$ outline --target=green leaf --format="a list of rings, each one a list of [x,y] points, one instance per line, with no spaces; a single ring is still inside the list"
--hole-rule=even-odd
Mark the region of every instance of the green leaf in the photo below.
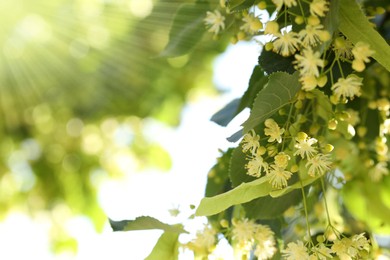
[[[326,122],[331,119],[331,118],[333,114],[332,104],[330,102],[328,97],[321,91],[317,89],[316,89],[311,92],[315,95],[315,111],[317,111],[317,114]]]
[[[223,108],[213,115],[210,120],[222,126],[227,126],[230,122],[237,114],[237,112],[236,114],[239,104],[240,100],[239,99],[235,99],[230,102]]]
[[[342,33],[350,40],[355,44],[360,41],[364,42],[369,44],[371,49],[375,50],[375,54],[372,55],[374,59],[389,71],[390,71],[390,46],[382,37],[372,26],[369,22],[367,18],[360,9],[356,1],[354,0],[341,0],[340,3],[340,24],[339,28]]]
[[[237,187],[239,185],[244,182],[250,182],[255,180],[258,179],[247,174],[247,170],[245,169],[245,165],[247,162],[245,153],[242,152],[242,146],[240,145],[234,149],[230,160],[229,175],[231,182],[233,187]]]
[[[169,41],[167,45],[164,50],[160,53],[160,57],[175,57],[183,55],[191,51],[200,40],[206,30],[205,26],[203,21],[206,16],[206,12],[208,11],[208,4],[199,3],[197,4],[183,4],[178,10],[173,20],[173,24],[172,24],[169,37]]]
[[[243,183],[237,187],[225,193],[212,197],[207,197],[203,198],[195,213],[198,216],[207,216],[216,214],[232,206],[248,202],[254,199],[268,195],[272,188],[269,182],[269,177],[265,176],[254,181],[247,183]]]
[[[142,217],[138,217],[134,220],[128,220],[116,221],[109,219],[110,224],[114,231],[124,231],[141,230],[160,229],[166,231],[164,232],[181,233],[187,233],[189,232],[185,231],[181,225],[172,225],[166,224],[152,217],[146,216],[140,216]]]
[[[269,81],[263,90],[261,90],[255,100],[252,110],[248,119],[243,125],[245,134],[247,132],[273,115],[273,114],[284,106],[290,103],[301,86],[298,80],[299,77],[298,72],[292,75],[282,72],[276,72],[269,77]]]
[[[289,194],[281,197],[275,198],[268,196],[256,199],[250,202],[243,205],[245,209],[246,215],[248,218],[259,219],[274,219],[278,217],[284,213],[287,209],[294,205],[298,204],[302,199],[302,195],[300,190],[295,190]]]
[[[268,80],[268,78],[264,73],[260,66],[256,65],[254,68],[250,79],[248,88],[241,99],[241,100],[236,113],[238,114],[239,113],[246,108],[246,107],[251,108],[256,97],[258,92],[262,90],[266,84]]]
[[[209,171],[207,181],[205,196],[214,196],[225,192],[230,189],[230,182],[228,174],[229,166],[229,164],[233,149],[229,148],[220,158],[217,159],[217,164]],[[228,183],[229,188],[227,190],[226,183]]]
[[[212,168],[208,174],[206,189],[205,196],[208,197],[214,196],[231,190],[231,185],[228,173],[229,168],[229,164],[233,149],[229,148],[220,158],[219,157],[216,165]],[[220,225],[221,219],[230,220],[232,216],[231,211],[224,211],[219,214],[208,217],[209,223],[214,227],[218,229]]]
[[[178,240],[179,236],[179,233],[164,232],[160,237],[152,251],[149,255],[149,256],[144,259],[147,260],[162,260],[160,259],[169,260],[176,260],[178,259],[179,251],[179,246],[180,244]]]
[[[229,11],[235,12],[244,10],[249,8],[255,4],[256,0],[227,0],[227,7],[231,10]]]
[[[337,31],[340,23],[339,16],[339,6],[340,0],[331,0],[330,3],[329,10],[326,14],[324,21],[323,20],[324,30],[325,30],[329,32],[331,36]],[[322,52],[327,49],[331,43],[331,41],[329,40],[319,46],[320,53],[324,53]]]
[[[275,72],[286,72],[292,74],[295,70],[293,65],[294,57],[295,56],[285,57],[284,57],[272,51],[273,50],[269,51],[263,50],[258,60],[259,64],[264,71],[268,74],[271,74]]]
[[[318,177],[310,177],[303,180],[302,179],[302,183],[300,182],[299,181],[282,189],[273,191],[270,192],[270,196],[274,198],[277,198],[285,195],[297,189],[299,189],[303,187],[305,187],[311,184],[320,178],[320,176],[316,176]]]

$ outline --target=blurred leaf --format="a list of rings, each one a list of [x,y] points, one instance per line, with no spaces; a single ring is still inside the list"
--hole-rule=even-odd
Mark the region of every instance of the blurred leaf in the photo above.
[[[332,104],[330,102],[328,97],[321,91],[317,89],[315,89],[311,92],[315,95],[315,108],[317,112],[317,113],[326,123],[332,116],[333,112],[332,108]]]
[[[237,111],[240,100],[241,99],[235,99],[230,102],[223,108],[213,115],[210,120],[222,126],[227,126],[236,115],[236,111]]]
[[[264,89],[259,92],[256,98],[248,120],[243,123],[245,133],[264,121],[284,106],[291,102],[295,95],[297,93],[301,86],[298,80],[298,72],[292,75],[282,72],[276,72],[269,77],[269,81]]]
[[[339,14],[339,6],[340,0],[332,0],[334,1],[330,1],[329,10],[326,14],[324,21],[323,20],[324,29],[330,33],[332,39],[333,34],[338,30],[338,29],[340,21]],[[331,43],[331,41],[329,41],[324,43],[319,46],[320,50],[320,53],[324,53],[322,52],[327,49]]]
[[[243,138],[243,128],[242,128],[229,137],[226,139],[230,142],[237,142],[242,136]]]
[[[390,208],[386,206],[380,195],[380,190],[389,188],[385,185],[378,185],[369,180],[365,181],[359,180],[355,180],[347,183],[342,189],[341,194],[345,205],[348,210],[354,217],[363,222],[370,228],[372,232],[379,234],[388,234],[390,231]]]
[[[262,90],[267,82],[268,78],[264,73],[260,66],[256,65],[253,70],[251,77],[249,81],[249,85],[246,91],[241,99],[236,113],[238,114],[239,113],[246,108],[246,107],[251,108],[256,97],[258,92]]]
[[[110,224],[113,230],[116,231],[128,231],[139,230],[160,229],[166,231],[164,232],[181,233],[187,233],[187,231],[185,231],[181,225],[172,225],[166,224],[152,217],[146,216],[140,216],[142,217],[138,217],[134,220],[128,220],[116,221],[109,219]]]
[[[362,12],[358,4],[355,0],[341,0],[340,3],[340,24],[339,28],[342,33],[350,40],[355,44],[360,41],[362,41],[369,44],[371,49],[376,52],[371,56],[376,60],[390,72],[390,47],[386,41],[383,38],[372,26],[365,15]]]
[[[171,28],[169,36],[169,41],[166,47],[160,54],[161,57],[174,57],[183,55],[191,51],[195,46],[201,39],[205,30],[204,19],[208,10],[208,4],[198,3],[196,4],[183,4],[179,9],[175,15]]]
[[[176,260],[178,259],[179,251],[179,246],[180,244],[178,240],[180,234],[176,233],[168,232],[164,232],[160,237],[152,251],[145,259],[146,260],[162,260],[160,259],[169,260]]]
[[[276,72],[286,72],[292,75],[295,71],[294,67],[292,62],[295,60],[293,56],[288,57],[284,57],[278,54],[273,51],[269,51],[263,50],[260,56],[259,57],[259,64],[264,71],[269,75]]]
[[[255,4],[255,2],[259,2],[255,0],[227,0],[227,5],[230,10],[230,11],[235,12],[241,11],[249,8]]]
[[[262,197],[268,195],[272,188],[268,177],[263,177],[248,183],[243,183],[231,190],[227,192],[210,198],[208,197],[203,198],[195,213],[198,216],[208,216],[216,214],[232,206],[248,202],[256,198]]]

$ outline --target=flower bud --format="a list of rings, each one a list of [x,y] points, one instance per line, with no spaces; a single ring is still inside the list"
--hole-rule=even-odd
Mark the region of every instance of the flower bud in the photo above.
[[[333,118],[334,119],[329,120],[328,123],[328,128],[331,130],[335,130],[337,127],[338,122],[337,120]]]

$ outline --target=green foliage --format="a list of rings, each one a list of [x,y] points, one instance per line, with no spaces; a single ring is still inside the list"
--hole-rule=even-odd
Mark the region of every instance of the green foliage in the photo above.
[[[253,103],[257,95],[264,87],[268,81],[268,76],[266,76],[263,70],[259,65],[255,66],[253,70],[250,78],[248,87],[241,99],[237,110],[237,114],[246,108],[252,108]]]
[[[180,7],[176,13],[172,24],[169,36],[169,41],[167,45],[160,55],[162,57],[174,57],[183,55],[187,53],[194,48],[194,47],[201,39],[205,31],[203,19],[205,18],[205,14],[208,9],[208,5],[201,3],[195,4],[185,4]]]
[[[179,246],[180,244],[178,240],[180,234],[176,233],[168,232],[164,232],[159,239],[156,244],[152,252],[144,259],[147,260],[158,260],[163,259],[172,260],[176,260],[178,259],[179,251]]]
[[[286,105],[292,102],[292,100],[300,88],[301,87],[298,81],[298,73],[291,75],[281,72],[276,72],[270,76],[267,84],[264,89],[259,92],[255,100],[248,120],[243,123],[244,129],[244,133],[255,127],[271,116],[277,111]]]
[[[246,183],[241,184],[235,188],[225,193],[209,198],[207,197],[203,198],[195,213],[198,216],[208,216],[216,214],[222,211],[227,209],[232,206],[241,204],[252,200],[261,197],[268,195],[272,189],[267,177],[263,177],[254,181]]]
[[[286,72],[292,74],[295,70],[293,64],[294,58],[292,57],[284,57],[272,51],[268,51],[264,50],[259,57],[259,64],[264,71],[269,75],[275,72]]]
[[[166,232],[177,233],[187,233],[183,228],[181,225],[170,225],[163,223],[160,221],[152,217],[146,216],[141,216],[143,217],[138,217],[134,220],[129,220],[115,221],[110,219],[110,224],[114,231],[122,231],[139,230],[158,229],[162,230]]]
[[[240,100],[238,99],[234,99],[223,108],[212,116],[210,120],[222,126],[227,126],[234,117],[236,116],[239,104],[240,104]]]
[[[366,17],[362,12],[355,0],[347,0],[343,1],[340,1],[340,25],[339,30],[345,35],[354,43],[361,41],[368,43],[375,52],[372,56],[379,63],[388,70],[390,71],[390,62],[388,58],[386,58],[390,56],[390,47],[380,34],[375,30],[369,22]]]

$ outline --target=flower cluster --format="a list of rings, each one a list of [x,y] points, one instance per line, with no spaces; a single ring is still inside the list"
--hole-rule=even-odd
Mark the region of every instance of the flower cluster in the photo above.
[[[274,232],[266,225],[258,224],[251,220],[245,218],[241,220],[233,219],[232,223],[233,225],[231,232],[232,232],[232,238],[235,245],[235,248],[240,256],[240,259],[244,259],[251,251],[254,247],[254,255],[260,260],[271,259],[276,252],[277,251],[275,238],[274,237]]]
[[[269,82],[262,87],[271,89],[271,78],[274,71],[282,71],[290,73],[295,70],[294,79],[300,88],[287,103],[280,102],[281,107],[276,106],[269,117],[244,135],[240,145],[246,161],[239,166],[245,169],[247,175],[269,181],[271,188],[270,197],[277,196],[301,188],[302,201],[293,205],[304,209],[298,213],[305,216],[307,233],[310,238],[310,208],[307,204],[307,196],[314,196],[318,201],[325,200],[329,189],[343,189],[347,182],[368,182],[372,185],[387,183],[390,170],[390,153],[388,140],[390,133],[390,109],[389,88],[390,77],[387,70],[371,60],[379,50],[373,41],[368,42],[356,40],[343,30],[335,28],[331,21],[340,14],[334,11],[338,9],[331,0],[272,0],[270,1],[256,1],[256,5],[249,8],[243,7],[250,2],[245,0],[242,4],[223,4],[213,12],[207,12],[205,20],[208,30],[216,35],[221,33],[232,34],[232,43],[242,40],[254,39],[264,47],[259,59],[259,64]],[[369,240],[362,234],[346,237],[336,234],[336,238],[316,243],[310,240],[306,243],[300,241],[288,243],[281,253],[283,259],[365,259],[370,250]],[[233,220],[232,239],[246,255],[253,253],[260,259],[266,259],[272,256],[275,251],[264,249],[268,245],[275,246],[275,242],[260,243],[268,239],[257,237],[258,224],[252,220]],[[332,217],[326,205],[326,227],[332,227]],[[269,59],[275,59],[275,68],[267,69]],[[266,21],[263,13],[273,9],[269,16],[272,20]],[[252,99],[263,93],[259,91]],[[272,104],[266,104],[273,108]]]
[[[346,237],[333,241],[333,244],[328,244],[321,242],[314,246],[310,246],[310,244],[305,244],[300,240],[293,242],[288,243],[286,248],[281,251],[283,256],[285,260],[306,259],[310,260],[318,259],[322,260],[331,259],[335,258],[336,256],[340,259],[365,259],[370,251],[371,246],[369,241],[364,235],[364,233],[360,233],[362,234],[355,235],[350,238]]]

